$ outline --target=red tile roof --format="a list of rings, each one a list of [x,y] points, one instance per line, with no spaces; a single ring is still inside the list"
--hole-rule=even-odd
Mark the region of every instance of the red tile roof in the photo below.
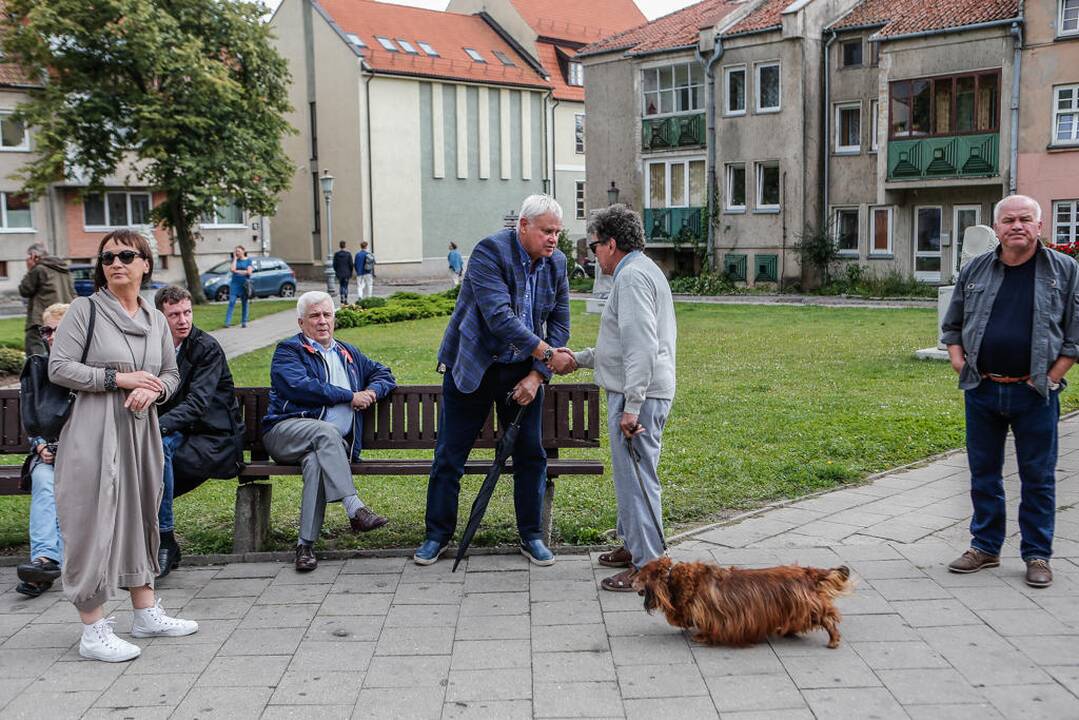
[[[562,70],[559,56],[559,52],[568,57],[572,57],[576,54],[572,48],[560,47],[550,43],[540,42],[537,45],[539,60],[549,75],[554,98],[560,100],[583,102],[585,98],[584,87],[568,85]]]
[[[883,38],[899,36],[913,33],[966,26],[980,23],[1015,18],[1019,13],[1019,0],[866,0],[829,27],[836,30],[867,25],[884,25],[875,35]]]
[[[612,34],[638,26],[647,20],[633,0],[509,0],[527,24],[540,36],[566,41],[584,43],[594,42]]]
[[[39,80],[31,78],[22,66],[12,63],[0,63],[0,86],[31,87],[42,87],[43,83]]]
[[[734,25],[723,32],[724,36],[743,34],[781,28],[781,12],[795,0],[766,0],[763,3]]]
[[[703,0],[695,4],[637,27],[603,39],[580,50],[578,54],[584,56],[624,50],[631,56],[697,45],[700,29],[711,26],[743,4],[735,0]]]
[[[479,16],[443,12],[365,0],[316,0],[321,7],[345,33],[355,34],[367,45],[361,52],[368,65],[376,72],[545,88],[550,86],[526,61]],[[375,35],[394,40],[403,39],[418,50],[420,54],[388,51],[376,39]],[[430,57],[418,47],[421,41],[429,44],[440,56]],[[485,63],[476,62],[464,51],[465,47],[474,49],[485,59]],[[514,66],[505,66],[494,54],[495,49],[514,62]]]

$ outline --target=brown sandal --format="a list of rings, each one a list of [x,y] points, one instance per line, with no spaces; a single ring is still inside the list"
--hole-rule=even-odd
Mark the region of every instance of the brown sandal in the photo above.
[[[635,592],[632,583],[638,571],[635,568],[631,567],[613,576],[602,579],[600,585],[605,590],[615,592]]]
[[[617,568],[630,568],[632,559],[630,552],[624,546],[610,552],[599,555],[598,560],[599,564],[606,567]]]

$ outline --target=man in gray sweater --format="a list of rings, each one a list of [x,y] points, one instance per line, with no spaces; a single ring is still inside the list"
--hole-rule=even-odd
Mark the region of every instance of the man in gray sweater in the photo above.
[[[646,242],[639,214],[618,203],[594,214],[588,224],[589,245],[604,273],[613,277],[612,289],[602,315],[596,347],[573,353],[576,367],[594,368],[595,382],[607,390],[608,402],[608,429],[618,510],[617,531],[625,546],[600,556],[599,563],[623,570],[600,583],[605,590],[620,592],[632,591],[632,581],[638,569],[663,554],[661,490],[657,471],[663,432],[675,393],[676,320],[670,287],[661,269],[642,252]],[[630,442],[639,455],[639,480],[630,451]]]

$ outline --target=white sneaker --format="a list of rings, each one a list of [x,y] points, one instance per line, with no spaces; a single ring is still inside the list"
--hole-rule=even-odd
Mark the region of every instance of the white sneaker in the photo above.
[[[141,648],[116,636],[111,628],[115,618],[109,617],[100,620],[91,625],[84,625],[79,651],[81,657],[109,662],[123,662],[132,660],[141,654]]]
[[[194,634],[198,629],[198,623],[194,621],[168,617],[162,607],[158,598],[154,607],[143,609],[135,609],[131,633],[133,637],[139,638],[160,637],[179,637]]]

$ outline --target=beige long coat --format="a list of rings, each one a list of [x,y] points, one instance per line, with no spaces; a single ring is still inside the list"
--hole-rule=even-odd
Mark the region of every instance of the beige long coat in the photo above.
[[[166,387],[166,398],[176,390],[179,380],[172,341],[164,316],[140,299],[140,310],[131,318],[111,293],[102,289],[89,298],[77,298],[60,323],[50,355],[49,372],[52,382],[80,392],[59,439],[55,468],[55,498],[64,547],[62,578],[65,596],[81,611],[90,611],[104,603],[116,589],[152,585],[159,570],[157,556],[159,545],[158,512],[162,491],[163,456],[156,405],[137,413],[125,408],[126,391],[105,391],[105,367],[127,372],[142,369],[159,377]],[[79,363],[88,329],[91,300],[98,305],[94,333],[85,364]]]

